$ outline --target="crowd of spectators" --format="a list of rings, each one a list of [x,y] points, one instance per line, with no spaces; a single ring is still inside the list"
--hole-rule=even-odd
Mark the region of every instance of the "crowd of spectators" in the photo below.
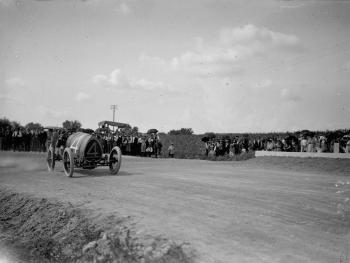
[[[284,137],[279,136],[262,138],[263,137],[252,138],[245,136],[240,137],[238,136],[230,138],[208,138],[204,137],[205,147],[207,156],[220,156],[227,155],[232,156],[251,151],[275,151],[298,152],[316,152],[320,153],[325,152],[329,152],[350,153],[350,136],[346,135],[338,138],[328,138],[325,136],[312,134],[314,135],[301,135],[298,137],[291,135]]]
[[[103,148],[107,153],[115,146],[119,146],[121,149],[123,154],[127,155],[156,157],[160,156],[162,149],[162,144],[159,137],[156,133],[145,134],[139,133],[121,133],[117,132],[113,133],[98,133],[92,132],[100,139]],[[8,125],[5,129],[3,128],[0,129],[0,150],[7,151],[23,151],[46,152],[50,143],[51,133],[53,131],[46,129],[41,129],[31,130],[20,127],[12,128]],[[58,139],[56,147],[64,146],[67,138],[73,131],[68,131],[61,128],[58,132]]]
[[[128,155],[136,156],[149,157],[153,156],[157,158],[157,157],[161,155],[162,148],[162,144],[160,139],[157,133],[144,134],[140,133],[117,132],[113,133],[107,132],[105,133],[100,133],[96,134],[101,141],[102,147],[103,145],[104,152],[109,152],[114,146],[118,146],[121,150],[123,154]]]
[[[27,129],[20,127],[13,128],[9,126],[5,127],[7,128],[1,127],[0,130],[0,150],[27,151],[32,151],[45,152],[46,150],[47,133],[42,129],[37,129],[33,130]]]
[[[333,136],[329,136],[322,134],[297,134],[281,136],[253,136],[249,135],[235,136],[226,136],[219,138],[215,136],[201,138],[205,144],[205,156],[234,156],[253,151],[275,151],[298,152],[331,152],[350,153],[350,135]],[[109,152],[114,146],[119,146],[123,154],[128,155],[150,157],[156,157],[161,156],[163,146],[160,138],[157,132],[141,133],[129,130],[113,131],[106,129],[97,131],[90,130],[89,132],[98,136],[105,152]],[[51,135],[49,131],[42,128],[31,129],[22,127],[17,127],[7,126],[5,127],[0,127],[0,150],[27,151],[46,152]],[[169,157],[174,157],[175,153],[175,146],[169,143],[168,154]],[[60,138],[68,135],[71,131],[60,129],[59,134]]]
[[[247,138],[242,138],[224,139],[217,139],[213,138],[206,141],[205,142],[206,155],[210,157],[217,156],[231,155],[230,156],[241,154],[250,150],[249,139]]]

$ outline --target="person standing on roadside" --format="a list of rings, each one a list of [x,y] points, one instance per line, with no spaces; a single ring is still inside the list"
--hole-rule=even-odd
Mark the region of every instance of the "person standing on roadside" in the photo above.
[[[4,143],[4,150],[9,150],[11,149],[12,141],[12,134],[10,126],[7,126],[4,136],[5,136],[4,139],[5,140]]]
[[[12,135],[13,147],[13,151],[17,151],[16,150],[20,151],[20,147],[22,142],[22,133],[19,127],[16,129],[15,130]]]
[[[306,152],[307,150],[307,148],[308,142],[304,136],[303,136],[300,141],[300,146],[301,152]]]
[[[208,156],[209,152],[209,141],[206,141],[205,144],[205,155]]]
[[[47,151],[46,143],[48,138],[48,133],[41,129],[39,132],[38,137],[39,142],[40,146],[40,152],[43,151],[43,152]]]
[[[47,138],[46,145],[48,153],[50,149],[51,151],[52,156],[48,156],[48,158],[50,158],[54,159],[56,154],[56,146],[59,136],[58,132],[57,131],[53,129],[49,129]]]
[[[168,148],[168,153],[170,158],[174,158],[175,152],[175,147],[173,143],[171,143],[171,144]]]
[[[57,131],[53,129],[49,129],[47,137],[46,145],[47,149],[49,149],[51,148],[53,153],[55,153],[55,150],[59,135]]]
[[[48,131],[47,132],[43,131],[46,133],[45,145],[45,149],[48,151],[51,144],[52,135],[53,131],[52,129],[48,129]]]
[[[1,151],[4,150],[4,142],[5,132],[3,127],[1,127],[0,130],[0,149]]]
[[[307,151],[305,152],[312,152],[313,150],[312,151],[313,145],[312,137],[311,136],[307,136]]]
[[[350,139],[349,139],[346,144],[346,149],[345,147],[346,150],[345,151],[346,153],[350,153]]]
[[[27,152],[31,151],[31,143],[32,137],[31,133],[29,129],[24,129],[23,132],[23,137],[24,151],[29,151]]]
[[[141,137],[139,141],[139,142],[141,145],[140,153],[143,158],[146,154],[146,147],[147,149],[146,141],[145,137]]]

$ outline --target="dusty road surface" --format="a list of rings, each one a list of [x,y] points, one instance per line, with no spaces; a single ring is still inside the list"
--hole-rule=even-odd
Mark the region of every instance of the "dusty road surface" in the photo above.
[[[57,164],[55,173],[47,173],[44,154],[5,153],[0,152],[0,186],[14,191],[71,203],[76,206],[90,209],[97,215],[107,215],[129,216],[139,236],[161,235],[179,242],[188,242],[196,251],[196,262],[350,262],[350,211],[349,204],[350,186],[349,161],[333,160],[305,160],[282,158],[258,158],[242,162],[212,162],[196,160],[158,159],[128,157],[124,157],[121,169],[117,176],[111,176],[106,168],[99,168],[91,171],[77,170],[72,179],[64,176],[62,164]]]

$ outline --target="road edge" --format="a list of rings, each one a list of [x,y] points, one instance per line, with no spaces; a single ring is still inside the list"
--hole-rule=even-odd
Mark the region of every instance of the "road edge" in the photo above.
[[[0,188],[0,230],[6,242],[29,252],[31,256],[42,262],[131,262],[154,263],[168,262],[175,263],[179,262],[188,263],[194,262],[194,254],[185,248],[187,244],[179,244],[162,237],[153,237],[145,244],[138,239],[127,225],[126,219],[108,219],[108,223],[114,227],[110,227],[93,221],[88,215],[88,211],[76,207],[72,205],[44,198],[39,198],[21,193],[16,193],[8,189]]]

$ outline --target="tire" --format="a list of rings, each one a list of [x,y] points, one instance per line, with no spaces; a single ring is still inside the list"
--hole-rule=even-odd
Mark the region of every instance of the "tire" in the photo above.
[[[70,148],[66,148],[63,153],[63,164],[65,173],[67,177],[71,177],[73,176],[74,168],[74,159],[73,154]]]
[[[109,157],[109,169],[111,174],[116,175],[119,171],[121,165],[122,159],[122,154],[120,148],[116,146],[111,151]]]
[[[53,149],[51,147],[48,149],[47,156],[47,164],[49,172],[50,172],[54,171],[55,163],[55,157]]]

